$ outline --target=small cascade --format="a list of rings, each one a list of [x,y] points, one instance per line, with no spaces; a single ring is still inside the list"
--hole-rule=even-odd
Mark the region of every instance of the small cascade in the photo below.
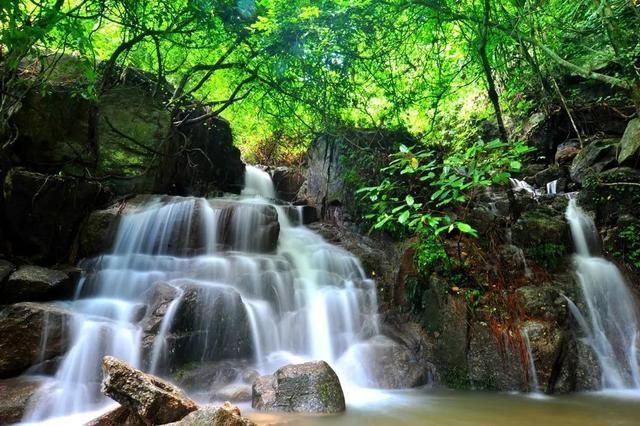
[[[245,185],[241,195],[248,196],[258,196],[270,199],[275,199],[276,197],[275,190],[270,175],[265,171],[257,167],[249,165],[246,165],[245,176]]]
[[[607,389],[619,389],[640,388],[640,361],[638,356],[639,318],[636,302],[621,273],[614,264],[601,257],[600,239],[593,221],[576,203],[576,199],[571,198],[566,213],[571,230],[576,251],[574,258],[576,271],[585,305],[584,311],[573,303],[569,304],[571,311],[586,334],[586,340],[596,355],[602,371],[602,386]]]
[[[547,194],[553,195],[557,194],[557,191],[558,179],[556,179],[546,184],[546,190]]]
[[[533,197],[536,198],[541,195],[540,190],[534,188],[529,184],[525,181],[513,178],[509,178],[510,183],[512,188],[515,192],[525,192],[529,194]]]
[[[271,202],[275,192],[268,173],[248,165],[246,175],[246,186],[242,196],[212,199],[158,196],[139,207],[129,209],[121,218],[113,249],[100,257],[86,261],[75,299],[68,305],[74,313],[72,343],[49,386],[37,395],[23,419],[30,423],[100,409],[113,402],[100,393],[101,361],[104,355],[113,355],[138,368],[164,376],[175,365],[223,360],[250,360],[262,374],[270,374],[287,363],[322,359],[333,365],[344,380],[351,380],[340,368],[340,360],[351,348],[366,345],[378,335],[376,288],[374,282],[367,278],[358,259],[350,253],[328,243],[306,227],[291,224],[288,208]],[[365,376],[349,383],[364,385],[371,383]],[[300,210],[292,209],[294,222]]]
[[[523,339],[525,343],[527,351],[528,374],[528,378],[529,392],[536,394],[540,393],[540,389],[538,379],[537,371],[535,365],[535,360],[533,354],[531,343],[527,330],[525,329],[522,333]]]

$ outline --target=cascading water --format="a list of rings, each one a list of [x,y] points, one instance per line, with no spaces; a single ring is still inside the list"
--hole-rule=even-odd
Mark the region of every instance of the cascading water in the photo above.
[[[100,409],[110,402],[99,393],[101,359],[105,355],[113,355],[139,368],[162,374],[174,362],[194,362],[251,357],[261,373],[268,374],[285,364],[303,360],[322,359],[336,366],[341,377],[353,377],[340,370],[340,358],[378,333],[375,283],[366,277],[358,259],[341,248],[330,245],[306,227],[292,225],[289,217],[298,218],[297,209],[274,204],[275,192],[268,173],[247,166],[246,186],[241,197],[214,199],[171,197],[155,197],[145,205],[122,216],[112,252],[88,261],[74,301],[68,304],[74,314],[72,344],[49,386],[37,395],[23,420],[33,422]],[[365,373],[358,375],[364,385],[368,384]],[[181,360],[171,359],[181,352]]]
[[[629,289],[621,273],[614,264],[600,257],[600,241],[594,222],[576,203],[576,199],[570,199],[566,213],[573,238],[576,251],[574,258],[576,271],[586,306],[583,313],[575,304],[570,303],[570,309],[586,334],[586,340],[596,355],[602,371],[602,386],[607,389],[619,389],[640,388],[640,361],[638,355],[639,320],[637,307],[634,296]]]

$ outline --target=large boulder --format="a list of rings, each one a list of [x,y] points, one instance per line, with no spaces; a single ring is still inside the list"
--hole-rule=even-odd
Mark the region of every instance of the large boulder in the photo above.
[[[344,395],[338,377],[331,367],[325,361],[319,361],[293,365],[288,365],[279,369],[274,375],[258,377],[253,386],[252,407],[263,411],[276,411],[331,414],[345,411],[345,404]]]
[[[620,150],[618,154],[618,163],[622,165],[627,165],[635,167],[639,166],[640,156],[640,118],[636,118],[630,121],[620,142]]]
[[[42,380],[35,378],[20,377],[18,378],[0,380],[0,395],[3,395],[0,399],[0,424],[4,425],[9,424],[18,423],[22,418],[31,399],[42,386]]]
[[[55,357],[65,352],[69,344],[69,336],[71,317],[72,313],[62,308],[54,305],[31,303],[21,303],[4,307],[0,312],[0,378],[14,376],[35,364]]]
[[[588,176],[613,167],[617,164],[616,153],[619,141],[616,139],[604,139],[594,141],[583,147],[573,160],[570,167],[570,176],[573,181],[580,183]]]
[[[140,417],[148,424],[164,424],[177,421],[183,418],[188,414],[197,409],[197,405],[184,394],[180,389],[169,383],[151,375],[146,374],[113,357],[107,356],[103,358],[103,372],[102,391],[107,395]]]
[[[68,274],[62,271],[54,270],[37,266],[23,266],[11,274],[5,284],[0,284],[0,297],[3,303],[13,303],[29,301],[45,301],[63,298],[71,295],[73,291],[74,282]]]
[[[254,422],[246,418],[242,417],[239,408],[226,402],[220,407],[208,406],[202,407],[186,416],[180,421],[168,424],[167,426],[253,426],[257,426]]]
[[[30,256],[39,261],[53,263],[73,263],[72,248],[74,240],[83,219],[96,205],[104,200],[105,194],[100,184],[67,177],[41,174],[18,168],[14,168],[9,171],[4,181],[4,207],[5,225],[12,241],[15,254]]]

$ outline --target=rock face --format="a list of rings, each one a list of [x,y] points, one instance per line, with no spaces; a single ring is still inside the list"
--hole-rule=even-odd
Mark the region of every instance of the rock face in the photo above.
[[[630,121],[620,142],[620,150],[618,154],[618,164],[625,165],[636,166],[640,165],[640,118],[636,118]]]
[[[186,396],[181,390],[169,383],[133,368],[115,358],[108,356],[103,359],[103,373],[102,392],[142,418],[148,424],[164,424],[180,420],[189,413],[197,409],[197,405]]]
[[[13,271],[15,271],[15,264],[14,266],[11,262],[1,259],[0,260],[0,288]]]
[[[7,175],[4,181],[4,204],[7,230],[13,242],[15,253],[31,256],[36,260],[44,262],[69,262],[70,251],[74,237],[78,230],[83,219],[96,205],[104,200],[105,193],[99,184],[80,181],[75,178],[46,175],[14,167]]]
[[[263,376],[258,378],[253,385],[252,407],[260,410],[271,411],[277,411],[332,414],[345,411],[345,404],[344,395],[338,377],[330,366],[325,361],[319,361],[301,364],[284,366],[271,376]]]
[[[61,354],[67,349],[69,342],[68,334],[71,318],[71,312],[54,305],[31,303],[20,303],[4,307],[0,312],[0,378],[16,375],[35,364],[52,358]]]
[[[41,380],[30,378],[13,378],[15,379],[0,380],[0,395],[3,395],[0,399],[0,424],[9,424],[18,423],[21,419],[28,405],[30,400],[42,385]]]
[[[22,266],[16,271],[12,273],[6,283],[0,287],[0,296],[3,303],[14,303],[28,301],[44,301],[62,298],[70,295],[73,291],[73,281],[67,273],[61,271],[53,270],[37,266]]]

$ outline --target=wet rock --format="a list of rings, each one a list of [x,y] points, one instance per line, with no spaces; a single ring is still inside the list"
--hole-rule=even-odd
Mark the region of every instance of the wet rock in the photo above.
[[[38,390],[43,384],[41,380],[32,378],[19,378],[0,380],[0,395],[3,395],[0,399],[0,424],[9,424],[18,423],[23,416],[31,398],[35,395]]]
[[[286,201],[294,201],[305,179],[303,175],[297,170],[287,167],[277,167],[271,173],[273,182],[278,199]]]
[[[72,315],[69,311],[55,305],[32,303],[21,303],[4,307],[0,312],[0,378],[16,375],[35,364],[55,357],[63,353],[67,349],[69,342],[68,334]]]
[[[177,421],[183,418],[189,413],[197,409],[197,405],[192,401],[178,388],[171,384],[151,375],[146,374],[113,357],[107,356],[103,358],[103,371],[102,392],[139,416],[147,423],[154,424],[163,424]]]
[[[520,326],[521,333],[529,342],[537,377],[536,378],[540,388],[536,390],[545,392],[550,391],[550,383],[553,379],[553,371],[555,367],[556,360],[561,356],[564,340],[563,331],[554,322],[531,321],[527,321]],[[535,383],[533,377],[528,377],[529,391],[536,391],[531,387]],[[532,372],[527,369],[527,376]]]
[[[4,303],[14,303],[26,301],[44,301],[65,298],[71,295],[73,292],[74,283],[67,273],[61,271],[49,269],[37,266],[22,266],[16,271],[12,273],[7,281],[0,289],[0,295]]]
[[[551,381],[549,391],[556,393],[562,393],[592,391],[601,389],[601,369],[593,349],[574,333],[575,327],[569,333],[565,340],[562,354],[556,362],[558,368],[554,370],[554,376]]]
[[[115,205],[106,209],[94,211],[89,215],[80,232],[79,249],[79,257],[87,257],[96,256],[109,250],[114,242],[116,235],[118,221],[121,211],[121,205]]]
[[[223,406],[219,407],[208,406],[202,407],[188,415],[178,422],[168,424],[168,426],[201,426],[205,425],[210,426],[257,426],[254,422],[246,418],[242,417],[239,408],[226,401]]]
[[[280,368],[273,376],[263,376],[257,379],[253,386],[252,406],[258,410],[332,414],[345,411],[345,404],[344,395],[338,377],[330,366],[325,361],[316,361],[302,364],[290,365]]]
[[[365,386],[389,389],[403,389],[421,386],[428,383],[433,374],[433,367],[426,357],[426,352],[423,348],[419,348],[417,353],[413,351],[416,347],[411,348],[383,336],[376,336],[368,340],[351,347],[341,360],[341,367],[355,382]]]
[[[168,283],[158,283],[149,297],[153,302],[143,322],[144,333],[143,344],[145,353],[150,353],[153,346],[162,321],[173,298],[181,292],[180,300],[166,338],[165,347],[171,355],[173,365],[180,365],[195,362],[215,361],[227,358],[241,359],[252,356],[250,328],[246,311],[240,294],[232,287],[200,285],[196,282],[188,280],[175,280]]]
[[[435,367],[435,374],[437,382],[453,388],[468,388],[468,371],[466,351],[468,343],[468,311],[466,302],[459,297],[450,294],[451,284],[436,274],[432,274],[427,283],[427,288],[422,297],[423,314],[421,322],[429,334],[432,345],[432,354],[431,361]]]
[[[86,423],[84,426],[146,426],[146,423],[138,415],[134,413],[128,408],[124,406],[120,406]]]
[[[227,401],[236,402],[243,402],[252,400],[252,386],[248,384],[237,383],[233,384],[230,384],[221,388],[214,392],[213,396],[215,400]]]
[[[617,166],[616,153],[619,140],[615,139],[604,139],[594,141],[585,146],[576,156],[570,166],[570,176],[573,181],[580,183],[588,176],[613,167]]]
[[[511,336],[507,331],[493,331],[487,326],[480,323],[473,323],[469,330],[470,339],[467,357],[470,383],[474,389],[510,391],[527,389],[526,373],[528,366],[520,356],[523,343],[520,336]]]
[[[538,187],[545,188],[546,184],[554,180],[558,179],[561,175],[561,171],[559,167],[554,165],[543,170],[537,173],[533,176],[533,180]]]
[[[513,244],[519,247],[530,248],[535,245],[548,244],[555,244],[561,246],[568,246],[570,242],[570,235],[568,226],[564,218],[563,214],[549,208],[538,208],[538,209],[524,212],[513,226],[512,231]]]
[[[640,161],[640,118],[636,118],[630,121],[620,142],[620,150],[618,154],[618,163],[622,165],[627,165],[637,167]]]
[[[230,208],[230,212],[225,223],[224,238],[225,243],[233,250],[244,251],[259,253],[272,253],[276,251],[280,229],[277,210],[272,205],[244,204],[236,204]]]
[[[106,194],[98,183],[88,182],[69,177],[54,176],[37,173],[14,167],[7,175],[4,182],[6,228],[12,240],[16,254],[31,256],[37,260],[45,262],[69,262],[73,241],[83,219],[96,205],[104,200]]]
[[[183,366],[176,370],[173,376],[173,380],[179,385],[189,390],[196,390],[208,395],[212,394],[218,389],[225,387],[227,385],[241,381],[248,384],[252,384],[256,377],[250,376],[245,379],[243,376],[246,371],[254,370],[248,367],[250,362],[243,360],[233,359],[235,360],[225,360],[214,362],[200,362],[196,364],[188,364]]]
[[[559,292],[558,289],[548,285],[543,286],[529,286],[521,287],[516,290],[516,294],[524,311],[527,316],[532,317],[552,319],[563,320],[566,316],[566,302]]]

